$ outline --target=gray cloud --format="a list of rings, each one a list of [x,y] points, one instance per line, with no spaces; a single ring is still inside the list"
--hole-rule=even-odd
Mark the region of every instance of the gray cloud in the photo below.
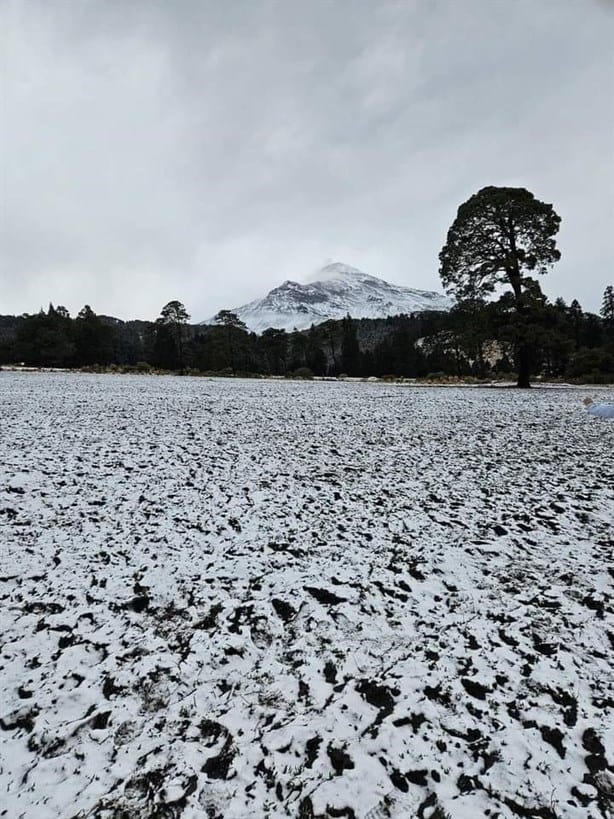
[[[341,260],[400,284],[438,290],[437,256],[459,204],[485,184],[523,185],[554,205],[563,220],[559,243],[564,258],[542,284],[550,296],[578,297],[586,309],[598,310],[603,290],[612,280],[614,196],[614,50],[614,8],[603,0],[464,0],[386,2],[373,0],[297,1],[111,0],[0,0],[0,29],[6,33],[2,70],[2,151],[0,265],[0,312],[32,312],[52,299],[76,311],[87,301],[98,311],[125,317],[153,318],[168,299],[181,298],[195,319],[254,298],[286,278],[305,278],[328,260]]]

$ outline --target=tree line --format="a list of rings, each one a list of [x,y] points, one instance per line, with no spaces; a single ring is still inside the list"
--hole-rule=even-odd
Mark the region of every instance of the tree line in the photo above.
[[[448,312],[429,312],[378,319],[353,319],[350,315],[339,321],[328,321],[303,331],[267,330],[260,335],[250,332],[232,311],[220,311],[214,325],[191,325],[185,308],[178,300],[165,305],[157,321],[125,321],[98,315],[87,305],[73,319],[65,308],[52,306],[33,315],[0,317],[0,364],[22,363],[29,367],[108,368],[148,371],[153,369],[183,373],[218,373],[223,375],[386,376],[417,378],[441,376],[488,378],[510,376],[518,370],[518,327],[505,295],[496,301],[462,300]],[[529,350],[533,375],[604,382],[614,381],[614,287],[606,288],[600,315],[584,311],[576,299],[568,305],[561,298],[550,304],[545,297],[533,303],[531,333],[523,338]]]

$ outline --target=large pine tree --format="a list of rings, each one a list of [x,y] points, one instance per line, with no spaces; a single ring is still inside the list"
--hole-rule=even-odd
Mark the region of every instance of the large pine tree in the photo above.
[[[493,293],[502,285],[511,288],[516,319],[517,335],[518,387],[530,387],[530,329],[532,321],[532,305],[541,294],[538,282],[527,274],[534,272],[542,275],[561,257],[554,240],[561,221],[551,205],[537,200],[532,193],[523,188],[495,187],[484,187],[459,207],[456,219],[448,231],[446,243],[440,253],[440,277],[447,291],[459,300],[479,300]]]

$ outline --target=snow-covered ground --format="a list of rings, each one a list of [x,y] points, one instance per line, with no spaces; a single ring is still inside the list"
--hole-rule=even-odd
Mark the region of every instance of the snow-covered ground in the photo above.
[[[0,583],[2,652],[0,662],[0,816],[10,819],[97,819],[319,817],[400,818],[611,817],[614,790],[613,657],[614,423],[586,416],[577,390],[434,389],[378,384],[210,380],[167,377],[0,373]]]

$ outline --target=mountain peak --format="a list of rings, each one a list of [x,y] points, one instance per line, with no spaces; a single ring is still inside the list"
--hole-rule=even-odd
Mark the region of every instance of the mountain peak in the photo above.
[[[340,319],[349,314],[354,318],[378,318],[429,310],[448,310],[452,305],[451,299],[439,293],[419,290],[392,284],[341,262],[334,262],[323,267],[311,281],[304,284],[288,279],[272,290],[263,298],[233,309],[251,331],[260,332],[268,328],[284,329],[288,331],[304,329],[331,319]]]
[[[359,277],[368,276],[364,272],[352,266],[339,262],[335,262],[325,266],[320,270],[318,275],[325,279],[339,277]]]

